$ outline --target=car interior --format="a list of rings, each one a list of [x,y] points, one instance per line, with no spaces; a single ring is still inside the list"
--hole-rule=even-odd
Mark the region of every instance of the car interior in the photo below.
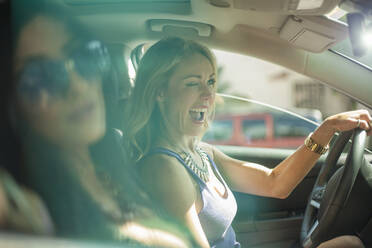
[[[372,28],[372,1],[366,0],[218,0],[45,0],[45,7],[52,6],[72,14],[108,45],[113,64],[118,74],[119,84],[108,107],[107,116],[109,126],[120,130],[125,119],[124,110],[126,102],[133,89],[138,65],[147,48],[162,37],[177,36],[198,41],[212,49],[251,57],[277,65],[315,80],[351,98],[357,105],[372,111],[372,52],[362,45],[359,37],[362,32]],[[239,242],[245,247],[258,248],[313,247],[317,240],[345,234],[359,235],[366,247],[372,247],[372,157],[371,146],[365,132],[356,131],[341,134],[332,141],[331,151],[321,157],[305,178],[286,199],[275,199],[234,192],[238,206],[238,212],[233,224]],[[272,168],[292,153],[296,148],[242,146],[222,144],[217,147],[232,157],[261,164]],[[3,232],[0,236],[0,247],[119,247],[111,244],[97,244]],[[353,14],[362,16],[363,21],[353,20]],[[250,68],[246,68],[248,79]]]

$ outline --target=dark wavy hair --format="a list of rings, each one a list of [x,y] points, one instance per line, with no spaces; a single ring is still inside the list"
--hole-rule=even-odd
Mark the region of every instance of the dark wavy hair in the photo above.
[[[70,199],[77,198],[73,195],[79,195],[83,201],[84,197],[88,199],[87,192],[83,188],[81,182],[86,179],[76,170],[71,169],[71,165],[67,164],[58,147],[30,129],[27,123],[17,111],[15,86],[18,82],[14,81],[11,89],[10,110],[13,121],[12,126],[22,145],[24,165],[22,169],[26,175],[24,175],[26,184],[35,190],[44,199],[50,210],[54,221],[67,225],[67,221],[77,222],[68,219],[60,214],[61,208],[64,204],[59,198],[59,192],[64,192],[63,188],[67,186],[75,189],[71,192],[65,192]],[[106,187],[107,193],[111,195],[113,188],[121,193],[115,198],[126,214],[121,221],[129,221],[133,216],[133,211],[139,206],[150,207],[151,203],[143,191],[130,166],[130,161],[121,146],[121,142],[117,141],[119,134],[108,127],[105,137],[90,147],[90,152],[96,171],[109,171],[104,174],[110,177],[110,185]],[[45,1],[13,0],[12,5],[12,23],[13,53],[17,47],[18,39],[23,27],[38,16],[43,16],[62,23],[73,37],[83,40],[91,40],[95,38],[87,29],[67,13],[49,4]],[[111,110],[117,101],[117,75],[114,70],[103,77],[103,93],[105,101],[106,115],[112,114]],[[90,226],[91,229],[100,228],[96,226]],[[53,183],[53,187],[48,187],[49,183]],[[104,179],[98,178],[99,182]],[[52,188],[57,189],[55,193]],[[107,115],[106,119],[111,118]]]
[[[59,148],[27,127],[27,123],[23,120],[21,115],[16,115],[14,120],[16,130],[24,148],[24,170],[27,174],[28,185],[40,195],[48,207],[56,227],[57,234],[64,236],[94,239],[101,239],[113,241],[114,237],[107,226],[124,224],[137,218],[155,217],[159,224],[154,226],[170,232],[176,229],[188,237],[189,233],[185,228],[169,218],[145,192],[142,187],[132,166],[132,162],[126,154],[120,133],[108,126],[105,136],[95,144],[89,147],[97,177],[89,177],[81,174],[78,169],[71,169],[72,165],[68,163],[61,153]],[[22,28],[35,17],[41,15],[63,23],[72,36],[88,39],[95,38],[81,24],[73,19],[66,13],[49,6],[46,2],[35,0],[13,0],[13,52],[17,45],[17,41]],[[103,92],[107,111],[111,104],[116,104],[116,97],[117,89],[115,85],[115,71],[103,79]],[[120,208],[123,215],[116,219],[95,200],[103,195],[111,197]],[[101,184],[104,191],[87,190],[87,183],[83,184],[84,180],[88,181],[89,189],[97,188],[91,180],[98,180]],[[73,216],[75,212],[79,212],[79,216]],[[105,112],[110,115],[110,110]]]
[[[10,61],[12,61],[12,55],[11,50],[12,44],[11,33],[11,10],[9,1],[2,1],[0,4],[0,37],[2,37],[0,40],[0,74],[3,82],[0,85],[0,114],[1,118],[0,127],[0,166],[5,168],[19,180],[20,180],[20,172],[19,168],[20,160],[20,147],[19,143],[15,138],[11,127],[8,113],[11,96],[12,87],[11,80],[11,75],[12,67]]]

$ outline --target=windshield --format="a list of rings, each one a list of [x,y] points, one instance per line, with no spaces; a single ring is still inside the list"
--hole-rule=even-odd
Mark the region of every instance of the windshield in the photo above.
[[[352,48],[350,41],[350,39],[346,39],[334,45],[330,50],[341,54],[369,68],[370,69],[372,69],[372,50],[371,48],[361,57],[354,56]],[[338,19],[340,21],[346,24],[346,15],[344,15]]]
[[[349,39],[347,39],[334,45],[330,50],[341,54],[353,60],[358,62],[367,67],[370,69],[372,69],[372,49],[369,49],[365,55],[361,57],[358,57],[354,56],[352,50],[351,45]]]

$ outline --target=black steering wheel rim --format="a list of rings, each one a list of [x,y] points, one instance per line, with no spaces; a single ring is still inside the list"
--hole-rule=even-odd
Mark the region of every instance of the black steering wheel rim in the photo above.
[[[308,248],[312,248],[317,246],[326,239],[329,229],[334,222],[340,210],[346,201],[354,184],[356,177],[363,162],[365,142],[367,136],[366,131],[359,129],[355,129],[340,134],[331,148],[326,158],[325,165],[321,168],[309,198],[307,204],[301,230],[300,239],[302,246]],[[337,164],[337,162],[350,138],[352,137],[351,147],[347,153],[346,160],[342,170],[337,171],[341,173],[328,189],[327,186],[330,177],[330,173]],[[327,195],[327,200],[323,199],[323,195]]]

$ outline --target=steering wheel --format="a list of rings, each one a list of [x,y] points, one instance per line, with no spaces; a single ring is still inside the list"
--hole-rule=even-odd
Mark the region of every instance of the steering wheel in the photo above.
[[[321,169],[307,203],[306,209],[301,229],[300,240],[303,247],[308,248],[313,248],[318,246],[325,238],[333,223],[334,223],[339,212],[348,198],[364,158],[364,148],[367,135],[365,130],[355,129],[340,134],[329,152],[324,165]],[[344,166],[332,175],[329,174],[336,168],[337,162],[340,156],[352,135],[352,140],[351,147],[347,154],[346,160]]]

